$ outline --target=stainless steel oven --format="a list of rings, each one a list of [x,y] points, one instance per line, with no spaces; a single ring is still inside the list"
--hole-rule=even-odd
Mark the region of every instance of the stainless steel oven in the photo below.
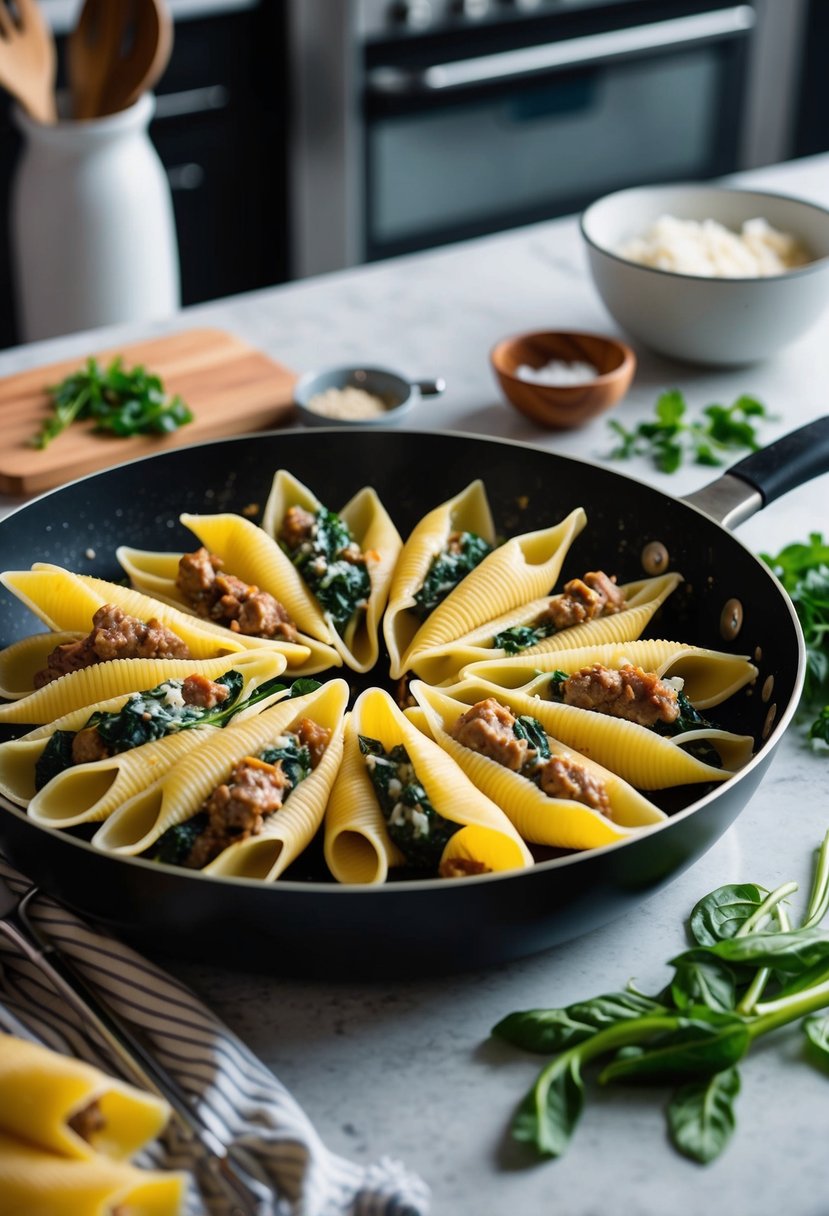
[[[781,0],[729,3],[724,0],[394,0],[295,0],[289,9],[292,110],[290,153],[292,274],[301,276],[441,244],[574,211],[605,191],[645,181],[701,179],[737,169],[747,140],[748,106],[760,12]]]

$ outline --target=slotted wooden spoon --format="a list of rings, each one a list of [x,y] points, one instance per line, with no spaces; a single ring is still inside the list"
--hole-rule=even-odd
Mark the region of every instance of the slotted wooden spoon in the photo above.
[[[51,124],[57,119],[54,89],[56,72],[56,50],[52,32],[34,0],[15,0],[14,11],[5,0],[0,0],[0,85],[16,98],[21,107],[36,121]]]
[[[67,39],[67,66],[74,118],[84,120],[115,113],[133,104],[141,94],[153,87],[167,66],[173,45],[173,22],[165,0],[85,0],[78,22]]]

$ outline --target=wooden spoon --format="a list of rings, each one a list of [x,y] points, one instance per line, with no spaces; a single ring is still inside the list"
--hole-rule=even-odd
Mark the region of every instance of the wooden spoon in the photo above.
[[[0,0],[0,85],[13,95],[25,111],[35,120],[47,124],[54,123],[57,118],[54,89],[56,73],[56,49],[52,32],[34,0],[16,0],[16,17],[12,13],[4,0]]]
[[[75,119],[89,119],[118,112],[133,104],[142,93],[152,88],[167,66],[173,46],[173,23],[165,0],[85,0],[77,25],[67,38],[67,66]]]

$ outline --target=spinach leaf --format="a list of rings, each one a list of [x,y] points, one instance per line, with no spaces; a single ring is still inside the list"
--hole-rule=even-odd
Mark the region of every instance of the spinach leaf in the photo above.
[[[637,993],[624,991],[605,995],[557,1009],[536,1009],[512,1013],[500,1021],[492,1030],[492,1034],[526,1050],[546,1054],[561,1051],[585,1040],[597,1031],[627,1019],[639,1018],[645,1014],[665,1012],[665,1008],[656,1001]]]
[[[543,640],[553,635],[557,630],[551,621],[534,626],[524,625],[516,625],[494,635],[492,643],[494,649],[501,649],[508,655],[514,655],[539,643]]]
[[[723,886],[708,894],[695,905],[689,918],[689,928],[697,944],[705,946],[713,945],[722,940],[733,938],[738,931],[757,910],[769,894],[766,890],[753,884],[731,884]]]
[[[148,851],[145,856],[150,860],[166,864],[180,866],[185,863],[197,838],[207,828],[208,818],[206,812],[199,812],[188,820],[168,828]]]
[[[546,1069],[536,1086],[531,1089],[518,1108],[511,1125],[512,1135],[517,1141],[531,1143],[544,1156],[561,1157],[566,1151],[584,1105],[584,1084],[580,1074],[578,1057],[569,1051],[558,1057],[553,1067]]]
[[[34,782],[36,791],[41,790],[47,783],[60,773],[73,765],[72,752],[72,746],[76,732],[63,730],[57,730],[51,736],[35,764]]]
[[[456,536],[455,543],[446,548],[434,558],[421,588],[415,593],[412,611],[423,621],[450,593],[467,574],[478,565],[492,551],[492,547],[485,539],[471,532],[462,532]]]
[[[747,1050],[751,1040],[751,1034],[744,1020],[735,1014],[722,1014],[697,1005],[686,1014],[676,1017],[672,1026],[654,1037],[643,1047],[616,1057],[600,1074],[600,1083],[623,1079],[655,1080],[661,1083],[667,1078],[689,1075],[715,1073],[739,1061]]]
[[[698,958],[694,957],[677,965],[671,985],[671,996],[676,1009],[687,1010],[699,1004],[720,1012],[731,1012],[736,1006],[737,984],[734,973],[722,960],[710,958]]]
[[[671,1099],[667,1111],[668,1125],[672,1143],[684,1155],[702,1164],[706,1164],[715,1159],[725,1148],[735,1128],[734,1103],[740,1088],[739,1073],[735,1067],[729,1067],[703,1081],[690,1082],[678,1089]]]
[[[526,740],[530,748],[536,751],[538,759],[547,759],[550,755],[549,743],[546,732],[542,724],[536,719],[527,715],[519,715],[513,725],[513,733],[517,738]]]
[[[755,967],[768,967],[785,974],[797,975],[816,965],[829,964],[829,935],[818,929],[802,929],[789,932],[759,933],[723,940],[709,947],[695,947],[671,960],[674,966],[690,962],[703,961],[712,956],[734,964],[748,964]]]
[[[804,1020],[803,1029],[811,1045],[825,1065],[829,1065],[829,1016],[825,1013],[812,1015]]]

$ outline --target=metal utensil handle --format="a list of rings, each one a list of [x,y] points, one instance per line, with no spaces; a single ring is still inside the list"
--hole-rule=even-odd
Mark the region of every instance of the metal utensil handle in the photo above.
[[[684,497],[684,501],[699,508],[728,528],[734,528],[764,507],[789,491],[829,471],[829,416],[825,416],[803,426],[734,464],[718,479]]]
[[[446,387],[444,378],[439,377],[432,379],[413,381],[412,387],[417,388],[422,396],[434,396],[442,394]]]
[[[225,1181],[240,1205],[234,1216],[256,1216],[258,1206],[249,1188],[238,1175],[221,1140],[201,1122],[190,1106],[188,1098],[175,1081],[147,1051],[140,1042],[99,999],[80,974],[59,951],[56,946],[27,916],[27,906],[38,893],[35,887],[23,898],[14,917],[7,918],[0,927],[42,972],[85,1022],[89,1023],[113,1052],[126,1073],[139,1086],[166,1100],[172,1108],[175,1123],[188,1141],[197,1141],[217,1163],[217,1176]]]

